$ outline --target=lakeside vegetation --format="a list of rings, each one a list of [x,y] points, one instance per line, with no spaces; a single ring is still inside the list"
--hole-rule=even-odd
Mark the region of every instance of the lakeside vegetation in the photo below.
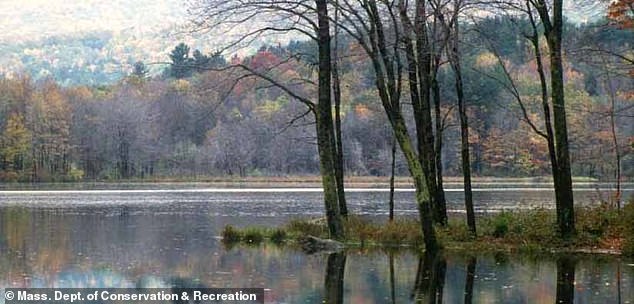
[[[575,209],[577,232],[571,239],[563,240],[556,233],[555,210],[541,209],[522,211],[507,211],[496,213],[479,215],[477,219],[477,237],[473,236],[466,225],[462,215],[451,215],[447,227],[435,227],[440,244],[447,251],[486,252],[505,251],[531,253],[564,252],[615,254],[634,256],[634,198],[620,211],[605,204],[598,206]],[[406,247],[424,251],[419,222],[413,217],[401,217],[391,222],[375,218],[371,219],[354,216],[343,222],[346,236],[342,243],[348,248],[397,248]],[[308,236],[312,236],[325,239],[329,237],[327,226],[323,219],[295,219],[284,225],[276,228],[254,227],[237,228],[227,224],[222,233],[223,242],[230,247],[237,244],[256,245],[267,242],[283,246],[300,246],[301,240]]]
[[[158,176],[138,177],[123,179],[83,180],[84,181],[70,180],[53,181],[37,183],[25,183],[17,181],[4,181],[3,186],[20,188],[24,185],[55,184],[72,186],[74,184],[135,184],[152,183],[207,184],[220,187],[242,187],[246,186],[275,188],[282,187],[321,187],[321,176],[315,175],[275,175],[243,176],[217,176],[211,175],[189,176]],[[516,177],[472,176],[472,184],[485,183],[503,183],[526,184],[552,183],[552,177],[548,176]],[[388,188],[390,176],[349,175],[345,177],[345,186],[355,188]],[[396,188],[413,188],[413,181],[410,176],[394,176],[394,184]],[[614,183],[614,181],[601,179],[594,177],[572,176],[573,183]],[[444,176],[445,185],[462,184],[464,178],[457,176]],[[634,179],[623,178],[622,183],[634,182]]]

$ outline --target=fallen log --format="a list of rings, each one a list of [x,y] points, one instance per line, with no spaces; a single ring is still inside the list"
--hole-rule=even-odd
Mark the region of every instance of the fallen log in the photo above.
[[[343,243],[334,240],[328,239],[323,239],[308,235],[301,237],[298,241],[303,251],[309,254],[320,252],[327,252],[329,253],[334,252],[338,252],[344,249],[345,247]]]

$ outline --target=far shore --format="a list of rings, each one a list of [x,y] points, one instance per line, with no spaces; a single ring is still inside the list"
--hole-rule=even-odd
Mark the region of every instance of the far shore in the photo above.
[[[317,175],[297,175],[293,176],[249,176],[245,177],[231,176],[172,177],[158,177],[131,179],[120,179],[90,180],[55,182],[44,181],[40,182],[0,182],[0,187],[10,187],[14,185],[20,187],[24,185],[59,185],[64,188],[74,184],[95,185],[134,184],[138,185],[151,184],[178,184],[207,185],[211,187],[242,187],[265,188],[317,188],[321,187],[321,177]],[[552,178],[548,176],[522,177],[504,177],[479,176],[471,178],[474,185],[482,184],[541,184],[545,187],[549,187],[552,182]],[[346,176],[345,183],[346,188],[389,188],[389,176]],[[589,177],[573,177],[573,183],[579,185],[608,184],[615,184],[615,181],[598,179]],[[444,188],[458,188],[462,186],[463,177],[452,176],[444,178]],[[412,188],[413,184],[410,176],[396,176],[394,188]],[[626,185],[634,182],[623,180],[622,184]]]

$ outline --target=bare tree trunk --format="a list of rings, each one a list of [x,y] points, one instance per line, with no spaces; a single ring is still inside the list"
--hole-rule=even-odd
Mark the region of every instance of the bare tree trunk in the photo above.
[[[615,114],[614,101],[613,99],[611,110],[611,128],[615,152],[616,164],[615,172],[616,186],[615,199],[618,211],[621,209],[621,158],[616,131],[615,124]]]
[[[460,122],[461,136],[461,145],[462,167],[464,182],[464,187],[465,205],[467,216],[467,223],[469,228],[473,235],[476,235],[476,226],[475,217],[472,194],[471,177],[471,167],[469,151],[469,139],[468,120],[464,98],[463,81],[461,71],[460,56],[458,42],[459,44],[459,24],[456,19],[454,23],[453,40],[450,58],[450,60],[455,76],[455,81]]]
[[[394,198],[395,170],[395,166],[396,160],[395,162],[396,154],[396,139],[393,139],[392,143],[391,156],[391,172],[389,186],[390,186],[389,201],[389,220],[391,223],[394,219]]]
[[[431,118],[430,93],[430,76],[431,54],[429,41],[427,36],[426,9],[424,0],[417,0],[415,17],[413,29],[410,19],[407,14],[407,6],[403,0],[399,4],[400,17],[404,32],[403,39],[405,46],[405,51],[407,62],[409,87],[416,129],[418,156],[425,175],[428,189],[433,199],[432,209],[434,221],[445,226],[447,222],[446,210],[443,210],[441,203],[437,201],[436,167],[435,162],[434,136]]]
[[[338,56],[338,41],[339,35],[338,20],[339,10],[337,5],[335,16],[335,23],[334,42],[332,67],[333,89],[335,104],[335,130],[336,146],[335,165],[337,189],[339,207],[341,215],[345,218],[347,218],[348,212],[345,195],[344,178],[344,163],[342,137],[341,118],[341,93],[338,66],[339,57]]]
[[[414,181],[416,196],[416,200],[419,211],[419,219],[421,223],[421,227],[423,234],[425,246],[425,250],[437,250],[439,246],[434,230],[431,205],[432,201],[427,186],[426,178],[418,158],[410,140],[405,122],[401,116],[393,114],[393,127],[395,135],[407,162],[410,173]]]
[[[442,121],[440,105],[440,88],[437,79],[438,73],[438,69],[440,62],[440,56],[436,56],[432,82],[432,89],[434,101],[435,125],[435,150],[436,182],[436,203],[438,206],[440,211],[440,215],[443,216],[443,221],[447,223],[447,214],[446,199],[444,191],[443,180],[442,150],[443,144],[443,129],[444,127]]]
[[[538,0],[535,7],[541,19],[545,34],[550,56],[551,86],[551,97],[553,105],[554,133],[555,151],[557,162],[555,184],[554,182],[556,200],[557,216],[560,235],[564,238],[570,238],[575,232],[574,203],[568,138],[566,110],[565,106],[562,51],[563,9],[562,4],[562,0],[554,0],[552,7],[552,22],[549,15],[548,5],[545,0]]]
[[[426,250],[436,250],[439,246],[434,230],[431,205],[432,203],[425,174],[409,134],[407,127],[400,105],[400,100],[402,84],[402,64],[399,45],[395,43],[392,49],[388,49],[388,44],[384,32],[385,28],[382,22],[376,1],[369,1],[363,9],[367,15],[369,26],[361,28],[373,28],[360,36],[354,35],[358,43],[362,46],[372,63],[376,78],[375,84],[383,107],[388,117],[396,139],[406,160],[408,168],[413,179],[416,192],[416,200],[418,207],[420,223]],[[399,36],[397,18],[390,9],[390,16],[394,26],[389,28],[395,31],[395,35]],[[405,0],[400,0],[399,5],[403,4]],[[397,41],[401,41],[401,37],[397,37]],[[368,37],[368,40],[360,37]]]
[[[621,207],[621,156],[616,129],[616,120],[615,116],[616,112],[616,102],[615,91],[612,86],[612,82],[610,72],[606,70],[607,83],[607,87],[609,91],[610,103],[610,120],[611,132],[615,156],[616,164],[615,173],[615,177],[616,189],[614,197],[617,208],[619,211]]]
[[[318,100],[316,118],[318,148],[324,195],[326,214],[330,236],[335,239],[344,239],[344,233],[341,215],[338,203],[338,199],[336,181],[336,174],[334,162],[334,136],[331,103],[331,61],[330,34],[327,4],[327,0],[315,0],[316,4],[318,16],[319,77]]]
[[[540,79],[542,106],[544,114],[544,119],[546,134],[545,138],[547,141],[549,156],[551,163],[551,169],[554,185],[558,184],[559,175],[557,170],[558,166],[558,162],[556,154],[554,139],[554,133],[552,124],[550,104],[548,98],[548,89],[541,52],[539,41],[538,29],[530,9],[530,5],[527,0],[527,6],[529,18],[532,28],[533,34],[529,38],[533,46],[537,67],[537,71]]]
[[[417,123],[418,151],[427,179],[429,190],[434,201],[433,206],[434,221],[444,226],[447,224],[447,218],[446,211],[443,212],[442,204],[437,200],[436,168],[435,163],[434,134],[432,125],[431,112],[430,90],[431,86],[431,45],[428,36],[426,6],[426,0],[416,0],[415,28],[418,76],[419,77],[418,86],[419,84],[420,98],[418,104],[420,114],[415,116]],[[416,102],[412,104],[416,107]]]
[[[462,80],[460,75],[459,66],[456,71],[456,88],[458,92],[458,105],[460,116],[461,138],[461,146],[462,166],[464,185],[465,206],[467,213],[467,223],[472,234],[476,235],[476,230],[475,217],[472,194],[471,177],[471,168],[469,150],[468,118],[466,112],[466,108],[463,95]]]

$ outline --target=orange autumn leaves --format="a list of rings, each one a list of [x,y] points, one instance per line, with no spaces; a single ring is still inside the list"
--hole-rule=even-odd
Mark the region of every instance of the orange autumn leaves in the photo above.
[[[627,30],[634,30],[634,0],[618,0],[611,3],[608,9],[608,16],[607,16],[610,21],[610,23],[620,29]],[[634,77],[634,69],[630,69],[629,73],[631,77]],[[632,63],[634,63],[629,60]]]
[[[618,0],[611,3],[608,9],[608,19],[615,25],[622,29],[634,29],[634,0]]]

